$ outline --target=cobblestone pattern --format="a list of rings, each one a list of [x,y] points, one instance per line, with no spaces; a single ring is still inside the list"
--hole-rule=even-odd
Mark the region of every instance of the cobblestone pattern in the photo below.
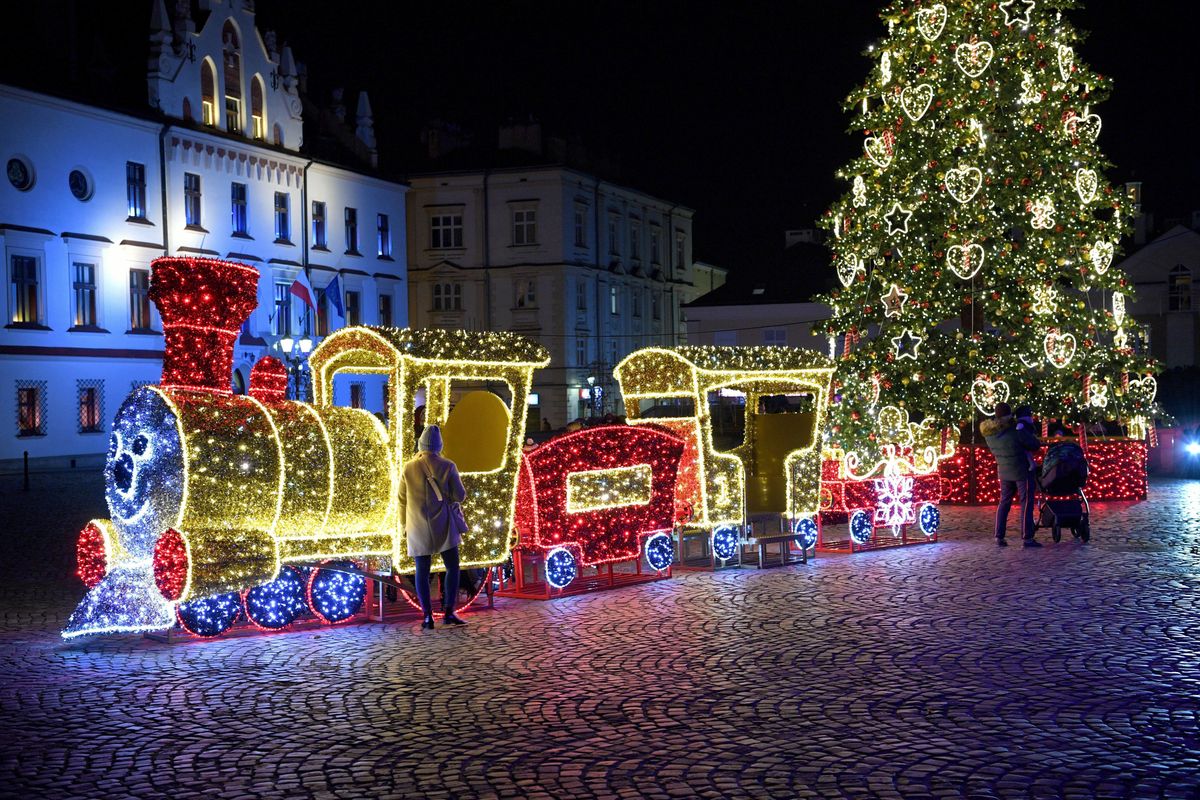
[[[0,795],[16,797],[462,798],[889,797],[905,798],[1200,797],[1200,482],[1158,482],[1147,503],[1093,508],[1093,543],[999,550],[990,543],[990,510],[946,509],[942,543],[849,556],[824,556],[806,566],[689,574],[675,580],[547,602],[500,600],[495,611],[471,614],[468,628],[421,632],[414,623],[365,625],[168,646],[133,636],[63,644],[56,631],[83,590],[68,579],[74,533],[97,509],[98,482],[86,474],[79,480],[42,475],[30,496],[4,488],[0,510],[9,522],[0,537]]]

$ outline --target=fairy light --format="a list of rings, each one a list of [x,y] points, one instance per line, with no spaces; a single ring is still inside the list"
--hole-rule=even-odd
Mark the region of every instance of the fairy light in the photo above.
[[[566,547],[559,547],[549,552],[546,557],[545,563],[546,581],[555,589],[564,589],[578,577],[578,565],[574,556]]]
[[[278,630],[288,626],[307,609],[305,598],[306,583],[299,569],[292,566],[284,566],[275,579],[247,590],[242,594],[243,608],[247,618],[255,626],[264,630]]]
[[[347,561],[328,561],[311,571],[306,588],[306,599],[311,610],[325,623],[334,624],[350,619],[359,611],[365,602],[367,587],[366,577],[355,570],[354,565]]]
[[[974,381],[971,390],[971,397],[974,404],[981,414],[985,416],[993,416],[999,403],[1008,401],[1010,394],[1010,386],[1003,380],[990,381],[982,377]]]
[[[941,518],[940,511],[937,505],[932,503],[926,503],[921,506],[918,515],[919,525],[921,532],[927,536],[932,536],[936,534],[940,527]]]
[[[567,512],[575,514],[602,509],[632,505],[645,505],[651,501],[653,473],[650,464],[638,465],[573,473],[567,475],[566,491],[567,495]]]
[[[1089,472],[1084,492],[1090,501],[1117,501],[1144,500],[1147,496],[1147,444],[1141,440],[1089,438],[1086,450]],[[995,462],[990,450],[983,446],[959,445],[954,457],[941,462],[940,468],[943,490],[942,503],[966,505],[977,504],[990,505],[999,501],[999,493]],[[1034,457],[1040,465],[1041,453]]]
[[[714,555],[722,561],[728,561],[736,556],[741,542],[740,529],[735,525],[722,525],[714,530],[711,539],[711,548]]]
[[[89,589],[95,587],[107,573],[110,565],[120,559],[113,550],[115,544],[109,529],[110,523],[106,520],[91,520],[81,531],[76,543],[76,574]]]
[[[188,633],[203,638],[210,638],[218,636],[234,625],[242,615],[242,599],[239,593],[233,592],[179,604],[176,608],[176,615],[179,626]]]
[[[658,532],[647,538],[644,548],[646,562],[654,570],[661,572],[669,568],[674,560],[674,546],[670,534],[663,532]]]

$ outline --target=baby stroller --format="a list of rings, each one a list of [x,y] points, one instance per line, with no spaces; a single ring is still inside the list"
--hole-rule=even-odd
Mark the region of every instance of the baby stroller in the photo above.
[[[1052,446],[1044,459],[1037,482],[1043,497],[1039,513],[1038,528],[1050,528],[1053,541],[1060,542],[1062,528],[1069,528],[1074,536],[1084,543],[1090,540],[1089,505],[1083,489],[1088,477],[1088,467],[1086,458],[1080,446],[1071,442],[1064,442]]]

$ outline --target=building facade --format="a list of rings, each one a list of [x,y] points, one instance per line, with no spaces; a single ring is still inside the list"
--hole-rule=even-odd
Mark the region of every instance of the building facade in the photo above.
[[[1196,279],[1200,274],[1200,233],[1181,225],[1176,225],[1144,245],[1119,264],[1133,284],[1136,297],[1127,303],[1126,311],[1141,327],[1141,337],[1130,337],[1135,346],[1148,344],[1150,354],[1167,369],[1196,366],[1200,347],[1200,300],[1196,293]]]
[[[413,175],[408,203],[409,316],[413,326],[514,331],[535,338],[550,350],[553,364],[535,375],[536,408],[530,408],[531,427],[543,420],[557,428],[576,418],[622,411],[611,369],[629,352],[650,345],[672,346],[687,340],[680,306],[694,297],[692,265],[692,210],[564,166],[548,166]]]
[[[304,151],[302,105],[293,55],[255,29],[253,3],[243,0],[204,0],[199,25],[181,3],[173,19],[156,0],[150,27],[147,109],[134,114],[0,85],[0,115],[19,124],[0,125],[0,151],[8,176],[0,187],[0,240],[6,288],[0,303],[5,324],[0,336],[0,462],[22,458],[96,458],[107,450],[110,420],[131,388],[160,380],[163,343],[160,320],[148,294],[151,260],[167,253],[238,260],[260,269],[259,306],[245,326],[235,351],[234,391],[245,391],[252,363],[269,352],[287,358],[280,345],[320,336],[344,322],[406,325],[405,184],[373,175],[374,141],[368,101],[361,95],[354,133],[369,159],[349,167],[316,159]],[[355,385],[338,385],[339,401],[381,410],[383,389],[357,377]],[[303,272],[318,291],[321,313],[314,314],[289,288]],[[339,276],[346,319],[340,318],[319,291]]]

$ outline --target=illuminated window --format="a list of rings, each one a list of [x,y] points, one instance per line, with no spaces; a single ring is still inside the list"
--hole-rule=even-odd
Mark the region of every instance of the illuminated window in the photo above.
[[[231,183],[231,211],[232,231],[234,235],[248,236],[247,193],[247,184]]]
[[[787,332],[785,328],[767,328],[763,330],[763,344],[769,346],[787,346]]]
[[[513,214],[513,225],[512,244],[517,246],[537,244],[536,220],[536,209],[514,209]]]
[[[326,204],[319,201],[313,201],[312,206],[313,247],[323,249],[327,247]]]
[[[96,264],[75,262],[72,264],[74,303],[74,327],[93,327],[97,325],[96,306]]]
[[[357,291],[347,291],[345,294],[345,301],[346,321],[347,325],[352,326],[361,324],[360,301],[360,293]]]
[[[189,227],[201,228],[202,224],[202,205],[201,180],[199,174],[189,173],[184,173],[184,198],[185,224]]]
[[[281,243],[290,243],[290,216],[289,212],[290,202],[290,195],[285,192],[274,192],[275,241]]]
[[[578,248],[584,248],[587,244],[586,207],[582,206],[576,206],[574,213],[574,245]]]
[[[128,216],[134,219],[144,220],[146,216],[146,189],[145,168],[143,164],[135,162],[127,162],[126,168],[127,184],[127,194]]]
[[[201,90],[202,124],[209,126],[217,125],[216,114],[215,87],[215,74],[213,66],[209,60],[205,59],[202,63],[201,70]]]
[[[17,381],[17,402],[18,436],[24,437],[45,435],[45,423],[46,385],[44,381]]]
[[[97,433],[103,431],[103,380],[81,379],[77,381],[78,405],[78,425],[77,432],[82,433]]]
[[[225,100],[226,130],[231,133],[240,133],[242,129],[241,111],[242,103],[241,74],[240,43],[236,29],[231,22],[227,21],[222,29]]]
[[[290,336],[292,316],[290,282],[277,282],[274,286],[274,308],[272,320],[272,332],[278,336]]]
[[[146,331],[151,329],[151,305],[149,295],[150,274],[148,269],[130,269],[129,277],[130,325],[130,331]]]
[[[1192,282],[1190,269],[1182,265],[1177,265],[1170,270],[1168,281],[1168,311],[1190,311],[1192,307]]]
[[[614,315],[618,314],[619,308],[619,295],[617,286],[610,286],[610,314]]]
[[[463,244],[463,218],[461,214],[438,214],[430,217],[430,247],[434,249],[446,249],[461,248]]]
[[[257,140],[264,140],[266,136],[266,124],[263,97],[262,78],[256,74],[251,81],[251,110],[252,132],[253,138]]]
[[[392,306],[392,297],[388,294],[380,294],[378,299],[379,303],[378,324],[389,327],[393,325]]]
[[[346,248],[346,254],[359,255],[358,246],[357,211],[354,207],[346,207],[344,211],[344,221]]]
[[[377,214],[377,256],[390,258],[392,253],[389,218],[387,214]]]
[[[10,263],[11,288],[10,292],[11,314],[11,323],[19,325],[40,325],[41,315],[37,258],[29,256],[12,255]]]

